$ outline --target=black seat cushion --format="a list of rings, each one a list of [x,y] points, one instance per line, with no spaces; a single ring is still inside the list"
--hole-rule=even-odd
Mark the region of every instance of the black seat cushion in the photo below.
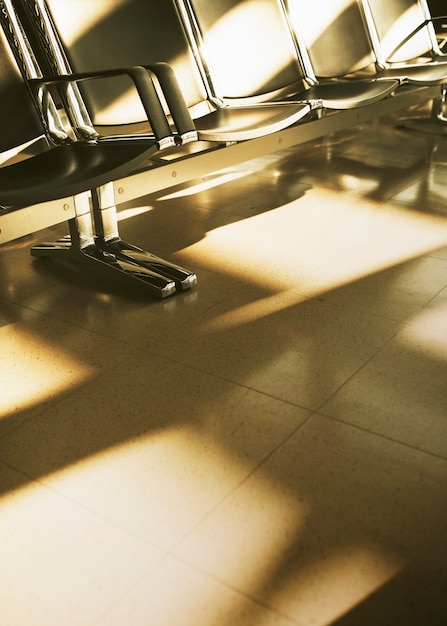
[[[48,201],[83,192],[99,186],[128,173],[144,163],[154,152],[154,146],[145,142],[134,141],[121,144],[111,143],[77,143],[62,145],[32,157],[4,167],[0,169],[0,204],[4,206],[25,205]]]

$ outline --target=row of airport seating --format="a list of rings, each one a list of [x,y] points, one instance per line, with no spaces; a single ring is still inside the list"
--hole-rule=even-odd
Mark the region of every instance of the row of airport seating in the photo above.
[[[33,256],[63,257],[161,298],[192,287],[196,281],[196,274],[121,240],[118,229],[117,205],[256,157],[432,100],[432,116],[424,121],[441,134],[445,125],[447,59],[425,0],[253,0],[0,0],[1,42],[0,149],[4,165],[0,170],[0,244],[67,220],[70,234],[57,242],[33,247]]]

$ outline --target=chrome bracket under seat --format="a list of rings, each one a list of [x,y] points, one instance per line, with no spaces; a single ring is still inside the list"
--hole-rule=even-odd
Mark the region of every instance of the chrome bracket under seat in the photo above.
[[[69,220],[69,235],[61,238],[55,242],[38,244],[31,249],[32,256],[38,258],[54,258],[82,266],[82,270],[89,270],[125,287],[142,292],[161,299],[174,294],[178,291],[192,287],[196,282],[195,274],[164,261],[144,251],[120,241],[116,241],[106,244],[101,238],[96,236],[94,223],[92,219],[92,193],[86,192],[75,197],[76,217]],[[175,275],[175,279],[169,277],[169,273]],[[158,273],[157,268],[163,271]]]
[[[197,282],[197,275],[175,264],[161,258],[136,246],[123,241],[119,233],[114,186],[113,181],[97,188],[92,191],[93,211],[95,234],[95,242],[99,249],[114,256],[123,262],[130,262],[173,281],[177,290],[183,291],[192,288]]]
[[[433,99],[430,115],[426,116],[405,117],[398,120],[396,125],[400,128],[428,135],[447,136],[447,85],[442,85],[440,97]]]

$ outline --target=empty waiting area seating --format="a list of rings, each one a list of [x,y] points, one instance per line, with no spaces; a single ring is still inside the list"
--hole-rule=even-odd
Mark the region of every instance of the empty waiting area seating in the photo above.
[[[47,70],[60,73],[102,72],[130,66],[146,66],[158,73],[160,82],[165,85],[173,77],[166,74],[167,67],[159,63],[169,64],[180,87],[183,100],[194,123],[193,127],[185,130],[195,130],[200,140],[207,141],[227,142],[247,140],[274,132],[298,122],[309,113],[310,108],[305,102],[291,102],[284,106],[244,107],[223,107],[212,96],[182,27],[176,8],[171,0],[165,0],[161,3],[155,0],[116,1],[90,0],[87,13],[84,2],[77,0],[67,0],[62,3],[57,0],[23,0],[17,3],[34,23],[36,13],[47,32],[42,33],[41,49],[47,53]],[[95,124],[104,126],[137,124],[144,119],[140,103],[122,80],[100,86],[86,85],[81,88],[90,117]],[[169,83],[164,93],[171,106],[167,110],[181,129],[188,118],[178,112],[176,91],[170,99]]]
[[[190,37],[210,77],[215,96],[227,103],[238,101],[253,101],[264,102],[293,100],[307,102],[316,110],[345,110],[371,105],[393,93],[398,86],[398,82],[393,80],[378,82],[367,78],[349,82],[340,81],[322,84],[315,76],[306,71],[306,54],[290,27],[288,14],[284,9],[282,0],[220,0],[213,2],[209,0],[176,0],[186,28],[190,30]],[[332,57],[341,46],[339,41],[334,49],[329,45],[326,49],[326,54]]]
[[[440,132],[446,121],[445,98],[447,79],[447,56],[439,46],[435,24],[433,20],[426,0],[394,0],[388,3],[381,0],[359,0],[375,54],[378,71],[385,77],[403,77],[408,83],[416,85],[434,85],[438,84],[442,86],[442,95],[433,103],[431,120],[423,120],[433,133]],[[431,121],[437,122],[434,126]]]
[[[405,89],[410,85],[417,87],[439,86],[439,92],[433,100],[432,115],[429,121],[434,118],[442,122],[443,118],[444,86],[447,81],[447,66],[444,62],[430,63],[405,62],[397,67],[385,64],[381,60],[383,56],[378,47],[379,39],[372,25],[372,12],[370,8],[370,0],[336,0],[329,6],[322,0],[315,0],[310,4],[302,0],[288,0],[290,18],[297,38],[306,54],[306,63],[307,73],[322,80],[329,80],[335,75],[344,76],[352,80],[358,76],[369,75],[378,79],[397,79]],[[397,19],[402,7],[401,0],[384,3],[377,0],[377,18],[392,15],[392,20]],[[427,51],[428,39],[426,33],[424,46],[418,43],[418,52]],[[410,31],[414,28],[411,20]],[[333,53],[327,54],[328,47]]]
[[[220,142],[234,142],[265,136],[300,122],[313,120],[313,110],[321,113],[367,107],[393,95],[402,83],[409,81],[402,74],[386,77],[383,71],[370,71],[375,62],[374,51],[364,25],[360,7],[356,1],[340,3],[336,0],[325,13],[323,3],[316,1],[310,6],[300,0],[197,0],[166,0],[161,4],[151,0],[91,0],[87,15],[82,0],[16,0],[16,5],[36,29],[32,38],[38,49],[39,62],[46,73],[81,75],[86,72],[109,73],[118,68],[141,66],[148,68],[156,74],[162,87],[166,112],[174,122],[180,137]],[[121,80],[106,85],[84,84],[71,95],[71,114],[75,124],[79,110],[85,112],[85,124],[81,119],[80,126],[99,125],[105,133],[113,125],[130,130],[132,124],[138,125],[144,117],[140,100]],[[430,78],[416,83],[428,86],[441,84],[444,79],[443,69],[435,68]],[[316,26],[323,36],[316,40],[314,34]],[[255,23],[257,28],[247,28],[249,23]]]
[[[392,21],[398,20],[400,0],[384,3],[377,1],[377,12],[374,19],[371,9],[372,4],[370,0],[336,0],[328,7],[324,0],[315,0],[311,5],[303,0],[287,0],[292,23],[298,41],[307,54],[308,68],[319,79],[348,76],[354,78],[360,75],[370,75],[371,77],[397,79],[407,83],[426,85],[442,85],[447,79],[447,66],[442,63],[426,67],[414,66],[407,62],[398,69],[386,64],[385,58],[389,55],[379,47],[379,38],[374,27],[378,19],[384,17],[384,21],[389,21],[384,8],[386,3],[388,13],[393,13]],[[412,51],[427,52],[428,39],[423,46],[418,46]],[[402,25],[396,32],[402,34]],[[327,49],[331,50],[331,54],[327,54]]]
[[[377,60],[380,67],[393,69],[402,65],[407,68],[409,64],[427,65],[432,66],[434,62],[447,62],[447,55],[442,52],[438,44],[435,25],[428,5],[426,0],[395,0],[391,2],[385,2],[381,0],[360,0],[372,40]]]
[[[192,287],[196,280],[195,274],[120,240],[115,193],[118,181],[140,181],[132,198],[139,198],[154,190],[164,188],[284,147],[289,147],[363,121],[438,97],[443,81],[438,77],[412,88],[404,75],[386,77],[378,64],[357,2],[343,2],[344,12],[330,10],[323,14],[317,0],[302,15],[302,0],[162,0],[90,0],[88,13],[83,0],[3,0],[2,24],[15,60],[8,52],[15,84],[19,85],[32,112],[32,127],[47,149],[28,161],[9,166],[0,172],[0,193],[17,195],[5,196],[1,217],[16,215],[25,208],[47,217],[37,223],[42,227],[69,218],[69,235],[54,243],[33,247],[34,256],[54,256],[75,260],[137,285],[160,297]],[[13,103],[8,61],[3,61],[5,102]],[[53,199],[70,208],[69,215],[53,217],[47,210]],[[12,128],[28,128],[27,116],[17,107]],[[15,152],[35,138],[14,137],[10,147]],[[56,162],[54,181],[44,169],[53,167]],[[26,233],[25,227],[14,230],[14,237]],[[19,190],[18,177],[25,179],[24,190]],[[10,182],[2,187],[1,176]]]
[[[4,163],[0,170],[0,241],[4,242],[69,219],[70,237],[57,246],[42,247],[35,250],[35,256],[48,256],[57,250],[63,257],[80,262],[84,266],[112,276],[122,282],[138,286],[148,293],[161,297],[173,294],[179,285],[185,286],[195,281],[194,274],[142,251],[140,255],[147,258],[141,263],[120,258],[99,246],[93,208],[101,210],[114,210],[112,194],[105,192],[111,182],[132,173],[160,151],[160,145],[156,138],[139,142],[124,140],[109,142],[90,142],[74,141],[67,135],[63,139],[63,123],[59,124],[59,145],[50,144],[44,121],[39,113],[37,102],[22,75],[24,69],[22,51],[16,46],[20,34],[20,26],[12,12],[3,11],[1,18],[3,28],[0,32],[0,53],[2,82],[0,150]],[[158,124],[167,124],[162,107],[155,100],[152,104],[152,118]],[[51,108],[52,116],[57,115],[57,109]]]

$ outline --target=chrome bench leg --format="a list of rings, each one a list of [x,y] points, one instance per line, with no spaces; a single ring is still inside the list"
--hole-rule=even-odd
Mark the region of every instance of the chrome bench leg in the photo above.
[[[398,127],[417,132],[443,137],[447,135],[447,87],[443,85],[442,89],[441,96],[433,101],[430,115],[426,117],[411,117],[399,119],[397,123]]]
[[[96,190],[93,194],[95,230],[96,234],[96,245],[105,252],[113,254],[119,260],[134,263],[141,267],[154,272],[174,281],[177,289],[183,291],[192,288],[197,282],[196,274],[178,265],[161,258],[134,245],[124,242],[119,235],[115,202],[113,183],[109,183]]]
[[[103,250],[96,241],[92,216],[92,197],[89,191],[75,197],[76,217],[69,221],[70,234],[53,243],[43,243],[32,247],[31,254],[35,257],[53,257],[80,265],[89,271],[97,272],[124,286],[138,289],[158,298],[164,298],[176,293],[176,283],[171,279],[156,272],[125,259],[116,257],[111,251]]]

